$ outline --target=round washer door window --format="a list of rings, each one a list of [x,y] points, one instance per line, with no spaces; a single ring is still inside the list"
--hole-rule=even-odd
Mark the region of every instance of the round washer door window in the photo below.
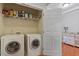
[[[8,44],[7,45],[5,49],[8,54],[13,54],[19,51],[20,48],[20,44],[17,42],[11,42]]]
[[[32,41],[32,48],[36,49],[37,48],[40,46],[40,41],[37,39],[36,39]]]

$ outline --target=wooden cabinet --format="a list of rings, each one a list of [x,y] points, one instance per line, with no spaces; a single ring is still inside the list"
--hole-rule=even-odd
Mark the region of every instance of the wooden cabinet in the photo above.
[[[62,55],[65,56],[74,56],[74,47],[66,44],[62,43]]]
[[[79,35],[77,34],[75,34],[71,36],[71,34],[67,33],[65,33],[69,35],[65,35],[65,38],[63,39],[62,48],[62,55],[65,56],[79,56]],[[69,39],[69,37],[70,37],[70,38]],[[70,41],[70,39],[71,39],[71,40]],[[67,41],[69,42],[66,42]]]
[[[79,47],[72,46],[67,44],[62,43],[62,55],[65,56],[79,56]]]
[[[74,56],[79,56],[79,48],[78,47],[74,47]]]
[[[14,17],[14,14],[19,14],[16,16],[20,18],[20,16],[23,16],[21,17],[22,19],[24,18],[29,20],[31,19],[31,20],[39,20],[42,17],[42,10],[34,9],[26,6],[22,6],[23,5],[15,4],[15,3],[5,3],[3,4],[3,13],[6,13],[2,15],[8,16],[8,18],[13,16],[11,16],[12,12]],[[25,16],[28,18],[25,18]],[[6,11],[4,12],[4,11]],[[22,17],[24,17],[22,18]]]

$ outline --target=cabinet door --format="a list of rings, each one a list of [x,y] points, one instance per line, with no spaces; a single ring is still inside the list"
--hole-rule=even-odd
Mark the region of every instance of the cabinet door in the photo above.
[[[62,43],[62,55],[65,56],[74,56],[74,51],[75,53],[74,47],[66,44]]]
[[[50,35],[45,33],[44,32],[43,39],[43,49],[44,55],[53,55],[53,41]]]
[[[74,56],[79,56],[79,47],[74,47]]]
[[[79,35],[75,35],[75,44],[76,48],[75,46],[74,48],[75,54],[74,52],[75,56],[79,56]]]

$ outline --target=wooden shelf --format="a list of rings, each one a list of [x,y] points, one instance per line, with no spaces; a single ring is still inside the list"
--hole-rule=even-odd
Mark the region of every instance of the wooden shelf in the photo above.
[[[3,18],[11,18],[19,20],[19,19],[22,20],[34,21],[39,21],[41,19],[39,18],[31,18],[19,17],[15,17],[7,16],[3,16]]]
[[[7,17],[3,15],[4,17],[9,18],[18,18],[16,19],[20,18],[19,19],[27,20],[31,20],[36,21],[40,20],[40,19],[42,16],[42,11],[37,10],[32,8],[30,8],[26,6],[19,5],[14,3],[4,3],[3,5],[3,9],[7,9],[8,10],[13,9],[15,11],[26,11],[27,13],[31,13],[33,18],[29,18],[21,17],[16,17],[12,16],[14,17],[10,16]]]

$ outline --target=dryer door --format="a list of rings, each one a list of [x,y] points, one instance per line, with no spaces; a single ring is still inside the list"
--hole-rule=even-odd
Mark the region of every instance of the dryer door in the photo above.
[[[13,54],[17,53],[20,49],[20,45],[19,42],[13,41],[14,42],[10,42],[6,45],[5,50],[7,53],[8,54]]]
[[[34,39],[31,44],[32,48],[32,49],[36,49],[40,46],[40,42],[39,39]]]

